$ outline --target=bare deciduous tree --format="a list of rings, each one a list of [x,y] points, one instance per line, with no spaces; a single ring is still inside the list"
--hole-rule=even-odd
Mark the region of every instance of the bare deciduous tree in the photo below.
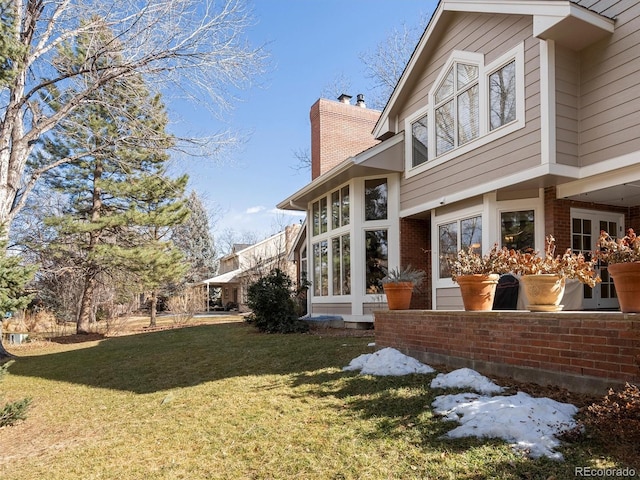
[[[390,97],[402,74],[415,48],[428,20],[427,16],[422,16],[416,25],[409,26],[405,23],[391,30],[387,37],[376,45],[374,49],[362,53],[358,56],[365,66],[366,77],[373,81],[373,87],[368,96],[368,103],[371,108],[383,109]]]
[[[39,140],[74,111],[90,100],[93,94],[107,84],[119,82],[137,76],[142,76],[154,91],[207,105],[219,113],[231,108],[240,90],[249,86],[265,65],[266,54],[262,46],[250,46],[244,38],[244,32],[252,23],[251,13],[241,0],[142,0],[134,2],[124,2],[117,0],[12,0],[12,24],[9,32],[21,46],[21,57],[11,62],[12,74],[7,82],[0,84],[0,224],[9,224],[23,205],[39,177],[57,166],[77,159],[64,157],[29,170],[27,162]],[[90,55],[76,69],[60,72],[54,64],[59,46],[79,36],[97,35],[105,26],[114,32],[114,41]],[[233,135],[221,134],[209,140],[184,139],[183,146],[206,143],[212,152],[233,139]],[[110,55],[112,49],[122,55],[122,61],[112,64],[97,61]],[[117,116],[120,105],[107,105]],[[57,104],[57,108],[51,109],[52,101]]]

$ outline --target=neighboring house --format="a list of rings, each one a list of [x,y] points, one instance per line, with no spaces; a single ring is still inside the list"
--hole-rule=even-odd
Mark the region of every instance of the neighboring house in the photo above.
[[[545,234],[554,234],[559,253],[570,247],[576,252],[594,250],[601,228],[620,238],[628,227],[640,228],[640,3],[634,0],[441,0],[392,95],[367,138],[381,142],[343,160],[277,206],[306,211],[310,224],[298,253],[306,260],[312,284],[308,305],[312,314],[331,313],[365,318],[385,300],[379,281],[385,268],[409,264],[428,271],[427,297],[418,296],[412,308],[463,309],[458,288],[451,280],[444,257],[475,243],[486,253],[495,242],[508,247],[544,249]],[[604,266],[600,272],[603,281],[593,290],[585,286],[583,309],[617,308],[614,288]],[[345,226],[340,217],[345,195],[350,218]]]
[[[220,259],[218,276],[200,282],[207,289],[207,299],[213,288],[220,288],[221,292],[220,299],[223,307],[246,311],[247,291],[248,286],[259,278],[278,268],[295,280],[297,275],[297,269],[296,264],[288,260],[293,245],[302,226],[295,224],[287,227],[282,231],[256,244],[235,244],[231,252]]]

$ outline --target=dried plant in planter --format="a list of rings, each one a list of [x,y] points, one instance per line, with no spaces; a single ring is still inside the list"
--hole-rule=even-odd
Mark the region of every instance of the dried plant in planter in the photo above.
[[[640,240],[634,232],[633,228],[628,228],[626,236],[621,239],[617,240],[612,239],[606,231],[601,230],[598,245],[601,249],[594,254],[597,258],[608,263],[630,263],[640,261]]]
[[[476,252],[473,246],[460,250],[455,258],[447,257],[447,260],[451,274],[451,278],[455,282],[458,276],[482,274],[481,275],[510,273],[511,269],[511,261],[512,257],[510,251],[505,248],[500,248],[495,243],[492,248],[487,254],[483,255]]]
[[[583,283],[593,287],[602,280],[595,274],[594,265],[594,261],[587,261],[582,253],[575,254],[569,247],[563,255],[555,255],[555,238],[547,234],[546,239],[545,252],[543,256],[539,255],[539,251],[527,252],[518,252],[510,251],[509,261],[513,272],[522,275],[554,274],[570,279],[576,279]]]

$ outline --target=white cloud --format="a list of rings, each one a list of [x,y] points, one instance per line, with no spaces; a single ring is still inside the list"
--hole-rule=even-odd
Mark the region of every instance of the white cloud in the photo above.
[[[261,212],[265,210],[265,207],[261,206],[256,206],[254,207],[249,207],[245,212],[245,214],[256,214]]]
[[[292,210],[283,210],[276,208],[274,208],[268,211],[272,214],[287,216],[301,217],[305,217],[305,212],[298,211]]]

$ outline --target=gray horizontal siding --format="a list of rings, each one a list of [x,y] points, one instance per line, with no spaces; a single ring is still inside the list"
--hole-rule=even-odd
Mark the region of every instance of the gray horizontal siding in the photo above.
[[[401,209],[416,207],[426,202],[432,202],[452,191],[461,191],[538,165],[540,161],[540,111],[539,98],[540,84],[539,61],[539,40],[531,38],[532,30],[531,18],[526,16],[459,14],[453,17],[440,42],[431,49],[430,56],[422,67],[425,71],[413,89],[411,95],[399,117],[401,129],[405,119],[427,103],[428,93],[453,49],[484,53],[487,64],[525,40],[525,105],[526,127],[417,175],[402,180],[401,195]]]

